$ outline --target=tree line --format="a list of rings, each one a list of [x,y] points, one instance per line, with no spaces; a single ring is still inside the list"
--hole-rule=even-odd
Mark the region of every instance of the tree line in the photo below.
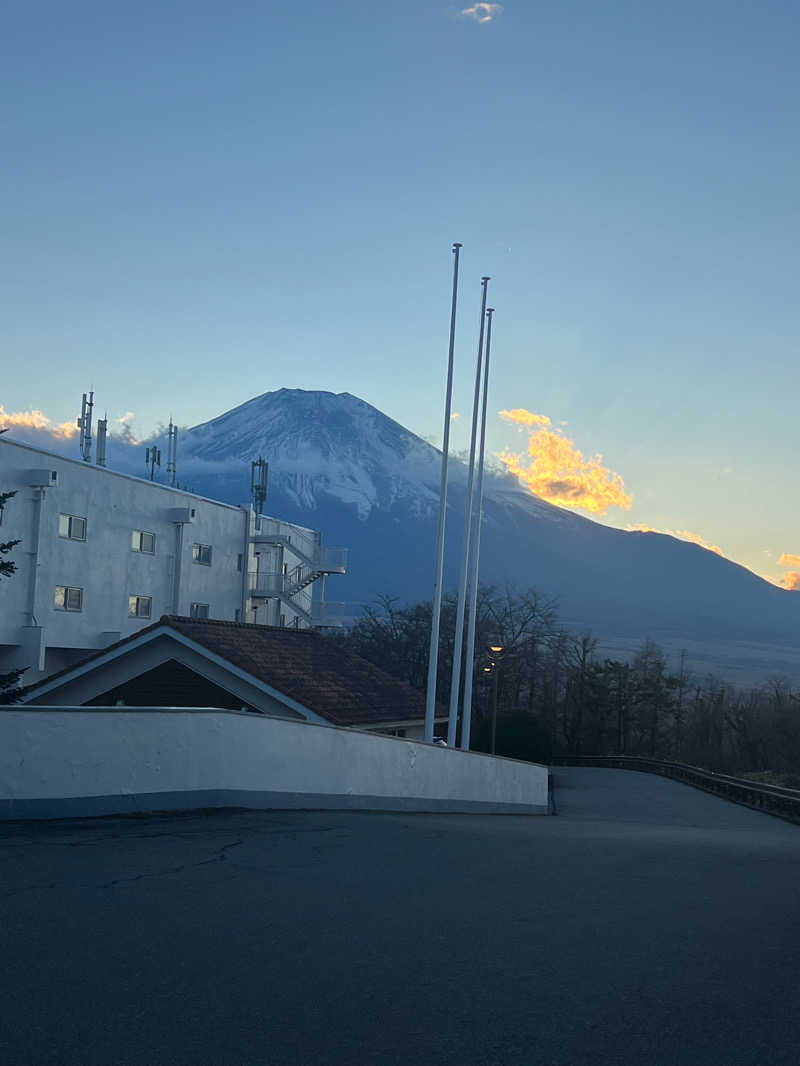
[[[478,599],[473,690],[473,749],[488,750],[490,710],[493,683],[497,682],[497,753],[546,761],[551,755],[635,755],[679,761],[727,772],[775,772],[784,776],[795,774],[800,787],[800,695],[782,678],[748,690],[693,671],[685,651],[671,669],[662,648],[646,639],[630,661],[598,655],[596,638],[589,633],[573,634],[560,625],[554,603],[532,590],[521,592],[481,586]],[[347,632],[334,637],[358,654],[422,691],[426,688],[432,604],[401,605],[396,599],[384,597]],[[456,615],[456,601],[451,596],[443,600],[436,700],[444,706],[449,705]],[[490,645],[502,645],[495,678],[487,669]]]

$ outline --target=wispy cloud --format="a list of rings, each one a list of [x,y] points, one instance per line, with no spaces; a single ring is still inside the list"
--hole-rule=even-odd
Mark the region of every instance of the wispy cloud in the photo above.
[[[587,511],[594,514],[604,515],[610,506],[629,510],[633,499],[626,493],[622,477],[603,465],[603,458],[600,454],[587,458],[560,429],[552,429],[549,417],[520,408],[500,413],[503,418],[529,430],[527,461],[522,455],[506,449],[496,456],[507,471],[513,474],[535,495],[549,502],[560,506]]]
[[[68,439],[77,435],[78,431],[76,424],[72,420],[61,423],[54,423],[39,409],[17,412],[6,412],[4,407],[0,404],[0,428],[15,428],[43,430],[60,439]]]
[[[635,532],[656,533],[665,534],[697,545],[722,557],[726,555],[718,545],[710,544],[699,534],[686,530],[676,530],[668,528],[661,529],[640,523],[638,524],[628,524],[625,529],[630,532]]]
[[[503,5],[499,3],[479,2],[467,8],[462,9],[460,13],[462,17],[469,18],[481,24],[490,22],[503,12]]]

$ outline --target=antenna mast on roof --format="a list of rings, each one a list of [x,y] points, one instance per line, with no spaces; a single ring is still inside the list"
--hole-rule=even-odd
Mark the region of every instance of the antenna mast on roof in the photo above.
[[[105,418],[97,421],[97,432],[96,455],[95,459],[97,466],[106,467],[106,449],[107,427],[107,412]]]
[[[146,466],[148,466],[150,471],[149,479],[154,482],[155,469],[157,465],[160,469],[161,461],[161,450],[154,446],[146,448]]]
[[[87,462],[91,462],[92,430],[92,415],[94,403],[93,398],[93,391],[90,391],[87,402],[87,394],[84,393],[82,399],[82,411],[80,416],[77,421],[77,427],[80,431],[79,446],[83,461]]]
[[[168,434],[168,456],[166,469],[167,481],[169,485],[174,487],[176,485],[177,469],[177,447],[178,427],[174,424],[170,415]]]
[[[251,462],[251,496],[255,513],[259,515],[262,513],[267,496],[268,463],[260,456],[258,460]]]

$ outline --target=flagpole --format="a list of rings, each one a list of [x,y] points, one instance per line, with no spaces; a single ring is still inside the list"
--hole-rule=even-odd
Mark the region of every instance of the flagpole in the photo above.
[[[473,671],[474,658],[480,551],[486,428],[491,339],[493,308],[489,308],[486,313],[487,321],[482,409],[478,467],[478,477],[475,508],[476,513],[470,595],[469,619],[465,666],[461,748],[468,751],[470,747]]]
[[[481,278],[482,290],[482,297],[478,351],[473,408],[466,505],[464,535],[458,596],[448,724],[448,745],[456,746],[456,739],[462,657],[466,585],[469,555],[477,427],[480,392],[487,290],[489,277],[485,276]]]
[[[446,519],[446,499],[451,411],[458,282],[460,243],[455,242],[452,249],[454,256],[449,347],[444,422],[440,493],[440,505],[432,611],[432,618],[426,699],[425,726],[424,738],[426,742],[432,742],[434,734],[440,621],[442,594],[445,531]]]

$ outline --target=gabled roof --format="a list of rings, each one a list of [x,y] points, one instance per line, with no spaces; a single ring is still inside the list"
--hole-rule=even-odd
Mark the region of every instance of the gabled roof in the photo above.
[[[23,698],[33,696],[39,688],[51,688],[55,680],[86,672],[96,660],[112,655],[124,654],[125,646],[162,635],[170,630],[246,674],[335,725],[368,727],[379,723],[424,719],[426,699],[423,694],[317,632],[252,624],[164,615],[154,624],[25,689]]]

